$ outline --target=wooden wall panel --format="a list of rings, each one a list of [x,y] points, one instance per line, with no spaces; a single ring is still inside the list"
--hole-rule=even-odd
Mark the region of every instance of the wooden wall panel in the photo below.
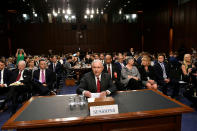
[[[193,47],[197,48],[197,36],[196,38],[197,30],[197,4],[196,0],[191,0],[191,1],[179,6],[174,9],[174,44],[174,48],[176,49],[181,48],[179,47],[183,45],[183,46],[187,49],[189,50],[192,46]]]
[[[18,47],[27,49],[30,54],[39,54],[46,53],[50,49],[56,50],[58,53],[65,52],[76,52],[79,48],[82,50],[88,50],[89,48],[97,52],[103,52],[122,51],[126,51],[131,47],[137,48],[139,43],[138,42],[138,30],[136,24],[114,24],[110,25],[102,24],[88,24],[87,29],[83,30],[79,30],[80,25],[77,25],[78,29],[73,31],[71,24],[25,24],[27,25],[22,24],[20,25],[16,25],[13,30],[14,34],[13,41],[15,48],[19,48]],[[82,35],[82,37],[79,36]]]

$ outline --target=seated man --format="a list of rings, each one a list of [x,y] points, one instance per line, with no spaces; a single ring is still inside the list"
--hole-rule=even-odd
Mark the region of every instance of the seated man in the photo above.
[[[104,68],[103,72],[108,73],[110,75],[113,82],[116,86],[118,89],[120,86],[120,71],[117,66],[117,65],[112,63],[112,59],[111,55],[106,55],[105,60]]]
[[[25,61],[21,60],[23,61],[19,61],[18,65],[18,69],[17,69],[13,71],[10,80],[11,78],[11,83],[17,83],[15,82],[21,83],[17,86],[11,86],[11,87],[6,98],[6,99],[2,105],[1,108],[4,108],[5,104],[10,100],[12,101],[12,114],[15,113],[16,109],[18,105],[18,98],[19,96],[23,96],[28,90],[30,88],[30,84],[29,86],[31,79],[31,73],[27,70],[25,69],[26,65]]]
[[[116,91],[116,88],[111,79],[110,75],[107,73],[102,73],[102,72],[104,68],[102,63],[100,60],[96,60],[92,62],[92,72],[87,72],[81,80],[79,85],[77,89],[77,94],[82,94],[87,97],[91,97],[91,93],[100,93],[100,97],[104,97],[111,94],[112,93]]]
[[[11,71],[9,71],[9,70],[5,68],[5,62],[1,60],[0,61],[0,94],[3,94],[7,92],[8,90],[7,89],[9,88],[5,88],[9,86],[10,82]]]
[[[9,90],[9,88],[6,88],[9,86],[10,82],[11,71],[9,71],[9,70],[5,68],[5,62],[1,60],[0,61],[0,95],[5,95]],[[0,107],[0,112],[2,112],[7,109],[7,106],[2,107],[4,106]]]
[[[56,74],[51,71],[52,70],[46,69],[46,64],[45,60],[41,59],[39,62],[39,65],[40,69],[39,69],[35,71],[34,70],[33,77],[33,78],[35,86],[38,89],[35,89],[37,93],[39,93],[41,95],[48,95],[49,93],[52,89],[52,84],[54,83],[55,79],[56,75],[55,77]]]
[[[179,89],[178,91],[179,87],[178,89],[179,84],[178,86],[178,81],[174,80],[174,78],[170,77],[170,72],[168,71],[170,71],[167,63],[164,62],[164,55],[162,54],[158,54],[158,61],[159,62],[155,63],[154,68],[155,72],[156,80],[159,86],[161,87],[161,91],[166,95],[167,95],[167,91],[168,87],[172,87],[173,88],[173,92],[172,97],[176,97],[178,95]]]

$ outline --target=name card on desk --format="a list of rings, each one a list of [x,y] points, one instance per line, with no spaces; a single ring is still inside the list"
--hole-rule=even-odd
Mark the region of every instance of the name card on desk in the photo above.
[[[113,105],[109,105],[99,106],[91,106],[90,109],[90,116],[107,115],[112,114],[118,114],[119,113],[118,109],[118,105],[116,104]]]

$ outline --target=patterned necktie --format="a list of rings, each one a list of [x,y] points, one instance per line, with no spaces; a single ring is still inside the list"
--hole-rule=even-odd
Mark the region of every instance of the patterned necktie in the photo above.
[[[167,78],[166,71],[164,65],[164,63],[161,63],[161,65],[163,72],[163,78],[166,79]]]
[[[17,77],[16,81],[20,81],[19,80],[21,76],[21,72],[23,71],[19,71],[19,73]]]
[[[45,78],[44,71],[43,69],[41,74],[42,78],[42,83],[45,83]]]
[[[97,79],[97,91],[99,94],[100,91],[100,87],[101,89],[100,85],[100,81],[98,76]]]

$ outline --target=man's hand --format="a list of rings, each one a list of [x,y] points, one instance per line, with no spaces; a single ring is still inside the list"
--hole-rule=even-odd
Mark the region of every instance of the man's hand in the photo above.
[[[165,82],[168,83],[170,82],[170,79],[164,79]]]
[[[197,73],[193,73],[192,75],[197,76]]]
[[[0,87],[5,87],[5,85],[4,84],[0,84]]]
[[[46,85],[48,84],[43,84],[44,87],[48,86]]]
[[[106,97],[107,93],[106,91],[103,91],[101,92],[99,97],[102,98]]]
[[[91,95],[91,92],[87,91],[85,91],[84,94],[85,97],[89,97],[90,99]]]
[[[154,80],[147,80],[152,84],[154,84]]]

